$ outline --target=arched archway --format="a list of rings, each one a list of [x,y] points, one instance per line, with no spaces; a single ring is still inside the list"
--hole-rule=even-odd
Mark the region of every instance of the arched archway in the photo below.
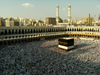
[[[5,30],[5,35],[7,35],[7,30]]]
[[[5,33],[1,32],[1,36],[2,35]]]
[[[21,30],[19,28],[19,34],[21,34]]]
[[[14,34],[14,30],[12,30],[12,34]]]
[[[11,31],[9,29],[8,33],[11,34]]]

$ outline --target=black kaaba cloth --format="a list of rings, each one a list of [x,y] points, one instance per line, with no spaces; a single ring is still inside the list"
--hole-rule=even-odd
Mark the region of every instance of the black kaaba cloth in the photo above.
[[[66,47],[74,45],[74,39],[72,38],[60,38],[59,40],[58,38],[59,45],[68,46]]]

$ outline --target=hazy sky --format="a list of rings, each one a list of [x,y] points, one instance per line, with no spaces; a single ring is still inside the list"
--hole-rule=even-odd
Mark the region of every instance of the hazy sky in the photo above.
[[[16,17],[29,18],[34,19],[38,19],[42,18],[44,21],[46,17],[56,17],[56,6],[58,2],[59,6],[59,16],[63,19],[67,19],[68,15],[68,5],[70,1],[71,7],[71,13],[72,19],[75,19],[76,17],[79,18],[88,17],[89,12],[90,14],[91,15],[89,16],[94,17],[94,15],[96,15],[95,20],[97,20],[100,13],[100,0],[0,0],[0,17],[6,18],[7,17],[11,17],[15,18]]]

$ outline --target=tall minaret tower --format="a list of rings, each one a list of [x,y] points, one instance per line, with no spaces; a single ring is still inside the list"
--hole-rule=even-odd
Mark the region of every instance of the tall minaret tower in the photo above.
[[[71,6],[69,2],[68,9],[68,24],[71,24]]]
[[[57,2],[56,11],[56,25],[58,25],[59,21],[59,6]]]

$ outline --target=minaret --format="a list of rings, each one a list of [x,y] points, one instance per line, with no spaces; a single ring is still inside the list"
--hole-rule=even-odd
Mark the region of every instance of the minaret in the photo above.
[[[71,6],[69,2],[68,9],[68,24],[71,24]]]
[[[56,11],[56,25],[58,25],[59,21],[59,6],[57,2]]]

